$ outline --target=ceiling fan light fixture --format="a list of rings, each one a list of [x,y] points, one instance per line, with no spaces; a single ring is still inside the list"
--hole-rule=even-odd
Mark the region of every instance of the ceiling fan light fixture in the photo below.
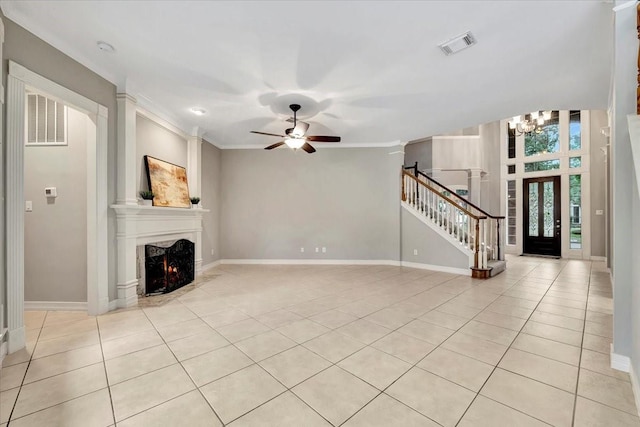
[[[295,124],[294,128],[291,130],[290,134],[291,136],[296,138],[300,138],[304,136],[309,127],[309,124],[301,121],[297,121]]]
[[[191,107],[191,112],[196,115],[198,116],[202,116],[206,114],[206,110],[197,107],[193,107],[192,109]]]
[[[298,149],[302,147],[306,141],[305,140],[304,138],[290,137],[286,137],[284,140],[285,144],[290,148],[294,149]]]

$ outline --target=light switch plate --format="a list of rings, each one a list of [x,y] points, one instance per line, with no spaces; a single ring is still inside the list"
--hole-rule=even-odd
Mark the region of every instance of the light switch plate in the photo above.
[[[602,210],[596,210],[595,213],[595,215],[603,215],[604,211]]]
[[[32,201],[25,201],[25,211],[28,212],[32,212],[33,210],[33,208]]]

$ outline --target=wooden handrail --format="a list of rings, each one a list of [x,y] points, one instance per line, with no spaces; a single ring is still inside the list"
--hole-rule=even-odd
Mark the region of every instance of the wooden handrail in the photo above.
[[[441,187],[446,191],[453,195],[460,200],[476,209],[488,217],[494,219],[504,219],[506,216],[495,216],[488,213],[478,206],[457,194],[456,192],[441,184],[432,178],[420,171],[419,171],[417,167],[418,163],[416,162],[414,166],[404,167],[405,170],[412,169],[416,175],[420,175],[437,185]],[[640,75],[639,77],[639,84],[640,82]],[[640,87],[639,89],[639,95],[640,93]]]
[[[460,205],[456,202],[441,193],[438,193],[438,197],[440,197],[448,202],[466,214],[470,217],[477,220],[487,219],[487,216],[478,216],[472,213],[468,210]],[[431,191],[433,191],[415,176],[403,170],[403,175],[407,176],[414,180],[418,183]],[[403,199],[404,197],[404,188],[403,190]]]

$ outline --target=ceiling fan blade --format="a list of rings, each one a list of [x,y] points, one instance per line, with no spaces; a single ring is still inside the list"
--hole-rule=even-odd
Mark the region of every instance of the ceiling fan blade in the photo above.
[[[285,142],[283,141],[276,143],[264,148],[266,150],[270,150],[278,147],[285,144]]]
[[[305,136],[306,140],[310,141],[319,142],[339,142],[341,141],[341,137],[337,136]]]
[[[314,147],[313,147],[309,144],[305,142],[302,146],[301,148],[305,151],[310,154],[315,152],[316,151]]]
[[[250,131],[250,133],[261,134],[261,135],[274,136],[283,138],[286,136],[282,135],[274,134],[270,133],[255,131]]]

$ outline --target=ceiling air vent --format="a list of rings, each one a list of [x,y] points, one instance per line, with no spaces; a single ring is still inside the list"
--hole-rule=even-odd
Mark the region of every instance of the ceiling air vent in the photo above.
[[[476,39],[470,32],[466,32],[443,43],[439,46],[444,53],[448,56],[456,53],[477,43]]]

